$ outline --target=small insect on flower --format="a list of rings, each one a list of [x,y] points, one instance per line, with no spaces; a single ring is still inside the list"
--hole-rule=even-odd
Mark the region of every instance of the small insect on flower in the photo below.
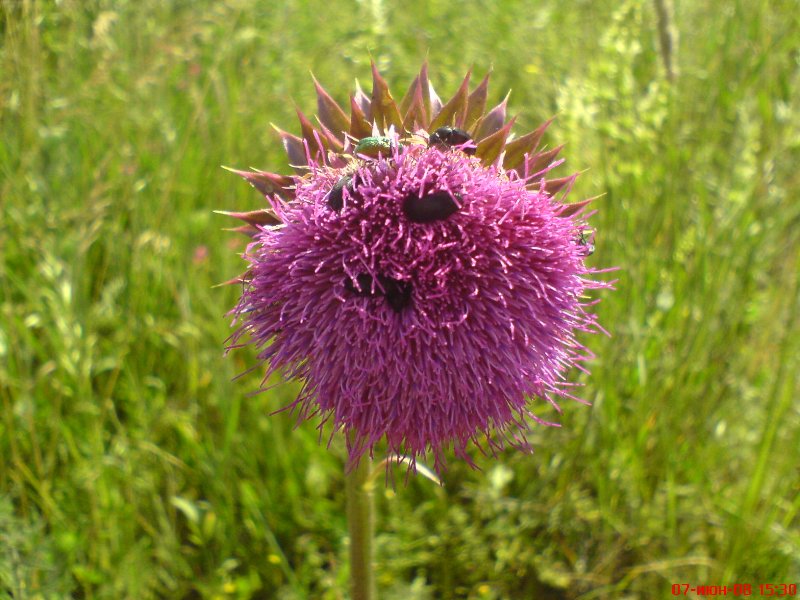
[[[392,150],[396,145],[391,138],[380,136],[362,138],[357,144],[354,149],[355,155],[362,155],[376,158],[381,155],[385,157],[391,154]]]
[[[578,240],[578,244],[584,248],[584,255],[589,256],[593,254],[595,250],[594,239],[594,235],[595,233],[593,229],[588,229],[580,232]]]
[[[403,209],[405,214],[410,221],[417,223],[430,223],[436,221],[445,219],[458,211],[459,205],[461,198],[457,195],[459,202],[455,200],[453,195],[444,191],[438,191],[424,195],[421,197],[413,193],[406,198],[403,203]]]
[[[412,288],[410,282],[395,279],[385,276],[380,276],[378,280],[384,292],[387,302],[394,312],[398,313],[402,311],[410,305],[412,296]]]
[[[399,280],[383,275],[374,280],[372,276],[367,273],[362,273],[356,276],[355,282],[349,277],[345,278],[344,287],[348,291],[362,297],[385,298],[392,310],[398,313],[410,304],[412,289],[410,283]]]
[[[583,262],[593,249],[593,236],[583,212],[589,201],[564,203],[574,177],[550,177],[561,147],[538,150],[548,123],[527,134],[511,138],[511,122],[506,122],[505,101],[492,108],[486,106],[488,77],[470,92],[468,75],[451,101],[442,102],[431,86],[425,65],[400,103],[395,101],[385,81],[373,66],[373,95],[355,93],[350,116],[317,84],[319,129],[301,115],[302,138],[278,129],[295,175],[236,171],[264,195],[273,210],[226,213],[247,222],[241,230],[252,238],[243,257],[248,264],[240,300],[232,312],[236,328],[229,347],[253,343],[268,375],[279,371],[303,381],[303,388],[291,406],[303,419],[318,415],[346,438],[351,462],[379,448],[415,466],[417,458],[432,456],[434,469],[441,472],[450,453],[471,462],[468,450],[473,445],[490,454],[508,445],[527,450],[525,431],[531,422],[544,422],[533,412],[537,402],[574,397],[566,377],[592,355],[582,344],[583,334],[599,331],[586,291],[609,286],[592,278],[596,272]]]
[[[442,149],[446,149],[452,147],[459,147],[465,154],[474,155],[477,150],[477,146],[471,144],[472,138],[469,133],[461,129],[449,126],[445,126],[439,128],[430,135],[428,147],[438,147]]]
[[[354,177],[351,175],[347,175],[340,178],[331,189],[327,198],[327,203],[330,208],[335,211],[338,212],[342,210],[344,203],[344,191],[346,187],[351,197],[354,193]]]

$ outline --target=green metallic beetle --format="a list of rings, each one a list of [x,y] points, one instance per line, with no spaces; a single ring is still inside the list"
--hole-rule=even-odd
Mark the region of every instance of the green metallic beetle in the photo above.
[[[396,144],[389,137],[365,137],[360,140],[354,149],[354,153],[377,158],[380,154],[385,155],[389,155]]]

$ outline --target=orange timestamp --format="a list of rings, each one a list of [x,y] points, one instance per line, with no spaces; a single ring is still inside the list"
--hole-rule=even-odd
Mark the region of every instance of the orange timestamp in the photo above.
[[[718,585],[694,585],[687,583],[674,583],[671,587],[672,596],[685,596],[692,594],[699,596],[731,596],[746,597],[750,596],[765,597],[797,597],[797,583],[770,583],[748,584]]]

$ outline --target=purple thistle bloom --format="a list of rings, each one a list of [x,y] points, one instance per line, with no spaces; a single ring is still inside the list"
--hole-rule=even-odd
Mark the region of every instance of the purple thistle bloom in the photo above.
[[[564,204],[553,195],[569,186],[575,178],[546,179],[557,151],[534,153],[546,126],[513,142],[507,140],[511,122],[504,127],[505,102],[482,117],[483,106],[470,118],[470,100],[485,93],[485,82],[467,97],[467,79],[453,100],[443,106],[437,97],[426,106],[419,92],[428,83],[425,67],[410,91],[402,129],[394,126],[402,111],[395,103],[354,103],[349,131],[359,118],[373,118],[373,140],[331,135],[334,126],[344,130],[344,113],[326,104],[330,98],[318,85],[322,131],[310,130],[303,115],[304,140],[281,132],[289,154],[304,173],[286,181],[273,174],[240,172],[270,200],[273,212],[231,213],[248,222],[252,241],[244,255],[249,264],[243,294],[234,312],[238,328],[232,338],[235,345],[246,333],[268,367],[264,380],[277,370],[305,383],[293,405],[302,420],[318,415],[346,433],[352,463],[385,438],[389,453],[414,460],[431,452],[437,472],[444,468],[444,452],[449,449],[472,464],[467,448],[472,444],[492,453],[508,444],[526,450],[526,419],[542,422],[527,408],[531,397],[547,398],[570,397],[566,374],[591,356],[575,334],[600,330],[582,299],[586,290],[608,285],[587,278],[593,271],[583,264],[588,250],[581,213],[587,203]],[[449,109],[449,125],[426,133]],[[376,72],[374,98],[381,98],[385,85]]]

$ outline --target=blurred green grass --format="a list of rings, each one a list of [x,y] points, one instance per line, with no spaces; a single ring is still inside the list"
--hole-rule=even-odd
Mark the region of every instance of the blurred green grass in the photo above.
[[[267,416],[294,396],[293,383],[254,397],[258,374],[231,381],[255,360],[247,351],[221,356],[236,290],[211,288],[241,268],[224,220],[210,211],[260,205],[257,195],[218,165],[283,169],[284,157],[269,122],[293,130],[295,104],[309,114],[315,109],[309,70],[342,102],[357,78],[368,83],[370,54],[392,84],[404,89],[426,57],[440,94],[452,93],[468,67],[478,76],[492,67],[492,100],[499,101],[508,88],[521,131],[557,113],[548,143],[566,142],[569,168],[589,170],[579,178],[574,198],[600,194],[596,266],[621,266],[616,293],[602,293],[598,313],[613,338],[588,340],[597,357],[584,394],[595,406],[565,405],[561,429],[534,429],[535,455],[480,459],[481,473],[453,463],[443,490],[420,478],[379,496],[378,552],[381,598],[667,598],[673,583],[708,584],[795,582],[800,578],[800,456],[798,280],[800,269],[800,18],[794,0],[675,1],[676,77],[670,86],[660,63],[655,10],[649,0],[499,1],[330,2],[13,0],[2,3],[0,74],[0,598],[345,598],[347,577],[341,445],[326,449],[311,423],[296,428],[290,415]]]

